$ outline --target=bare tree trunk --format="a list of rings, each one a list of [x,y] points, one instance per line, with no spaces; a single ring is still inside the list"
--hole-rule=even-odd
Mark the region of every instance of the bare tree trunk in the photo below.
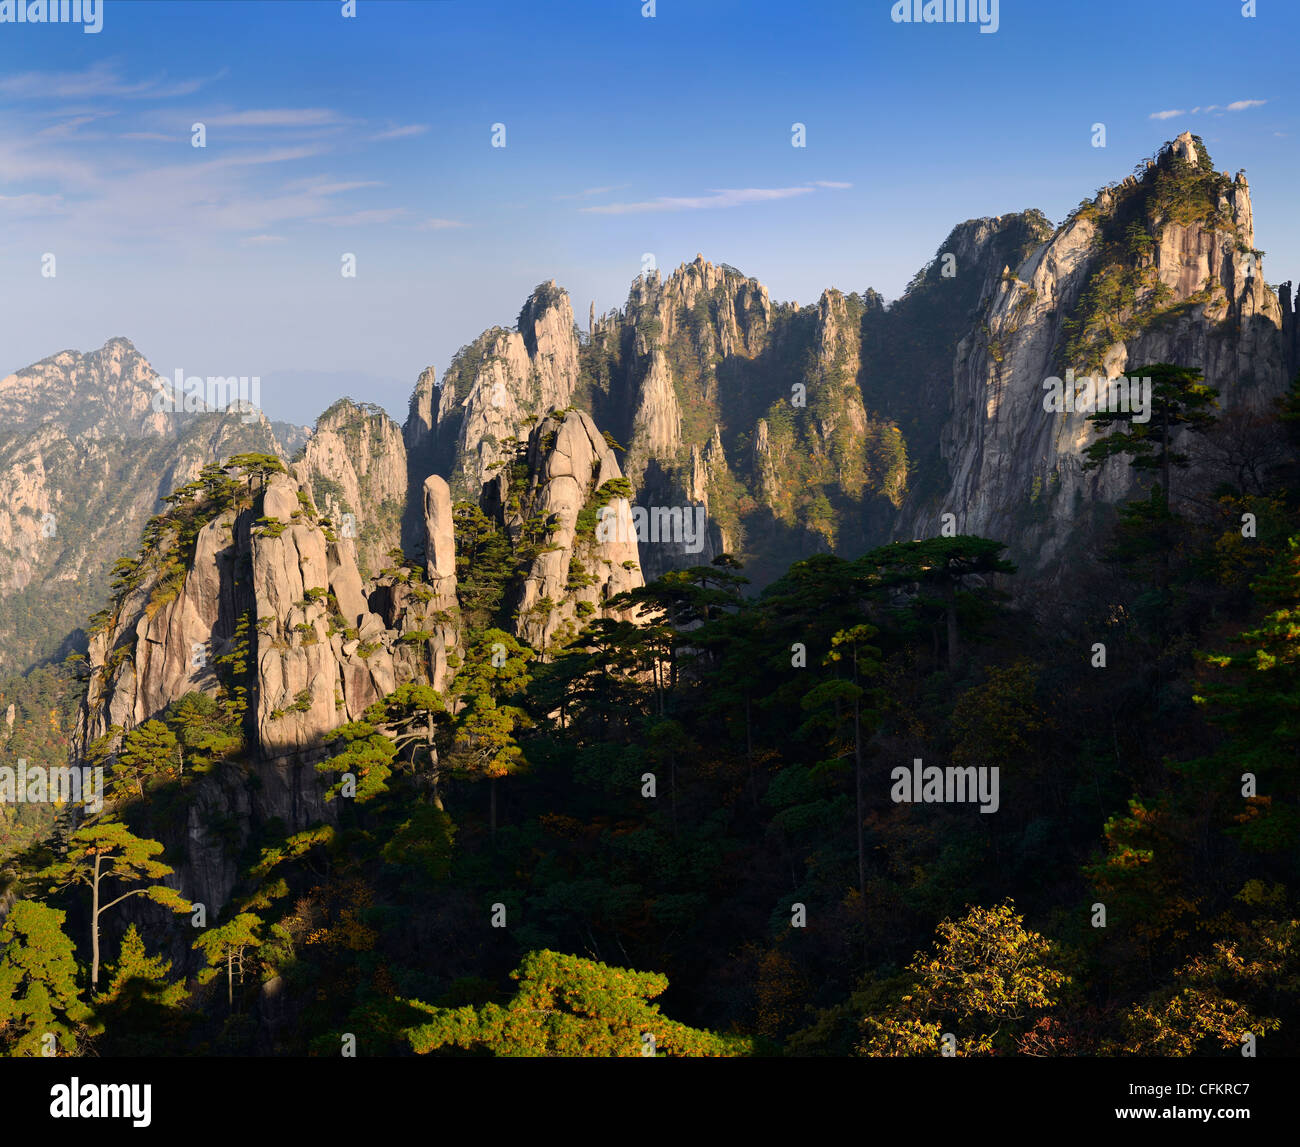
[[[99,917],[101,856],[97,853],[95,858],[92,885],[92,987],[97,986],[100,958],[99,933]]]
[[[946,582],[945,590],[948,656],[948,666],[950,671],[955,671],[958,663],[959,649],[959,636],[956,607],[956,585],[951,579]]]

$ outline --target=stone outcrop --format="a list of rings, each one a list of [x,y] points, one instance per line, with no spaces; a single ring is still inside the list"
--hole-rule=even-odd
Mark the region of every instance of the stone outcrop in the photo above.
[[[1283,308],[1264,280],[1245,177],[1216,176],[1191,135],[1180,136],[1143,175],[1102,191],[1021,262],[982,284],[979,317],[959,346],[953,367],[949,412],[940,445],[951,478],[937,496],[908,503],[896,532],[900,538],[936,534],[939,514],[954,513],[957,531],[1005,539],[1027,578],[1056,576],[1081,534],[1078,525],[1083,506],[1121,501],[1133,487],[1130,469],[1124,459],[1113,459],[1096,471],[1083,471],[1084,451],[1095,435],[1086,412],[1054,412],[1044,408],[1044,381],[1073,369],[1076,375],[1115,379],[1144,364],[1168,362],[1202,369],[1206,383],[1221,390],[1221,407],[1262,409],[1280,392],[1286,379],[1287,354]],[[1147,225],[1162,180],[1195,178],[1199,165],[1206,205],[1196,215],[1159,219],[1154,233],[1117,252],[1115,234],[1134,220]],[[1126,331],[1118,340],[1078,338],[1097,302],[1102,275],[1134,283],[1136,305],[1106,315]]]
[[[310,486],[314,499],[340,536],[341,544],[354,546],[357,566],[365,574],[375,574],[391,564],[388,554],[403,545],[403,515],[407,505],[409,476],[403,430],[379,407],[345,400],[335,403],[320,419],[300,461],[293,467],[300,480]]]
[[[145,577],[115,600],[107,626],[90,640],[88,694],[77,728],[75,755],[82,756],[97,737],[131,730],[191,692],[230,697],[234,688],[245,689],[245,758],[258,783],[241,789],[224,766],[195,784],[181,891],[211,906],[225,903],[235,874],[228,850],[212,840],[202,808],[261,822],[277,818],[292,832],[333,816],[314,764],[325,755],[328,734],[406,681],[426,681],[443,692],[452,678],[448,658],[458,643],[454,536],[446,481],[434,476],[425,483],[431,559],[367,580],[358,572],[352,545],[344,544],[318,510],[305,483],[291,473],[272,473],[253,506],[223,510],[200,527],[184,577],[174,586],[158,571]],[[223,668],[222,658],[234,653],[246,670]],[[166,571],[165,562],[146,567]]]
[[[504,523],[517,545],[525,541],[524,534],[539,525],[545,532],[545,542],[523,573],[513,602],[518,636],[538,650],[549,650],[572,638],[589,617],[632,618],[629,612],[608,609],[604,604],[615,595],[642,585],[636,529],[628,499],[604,488],[623,477],[614,453],[587,413],[571,411],[562,418],[545,418],[530,434],[527,455],[529,479],[520,491],[506,489],[503,509]]]
[[[438,400],[432,453],[457,497],[475,497],[499,464],[507,459],[507,443],[512,440],[524,441],[536,418],[570,405],[578,381],[579,347],[569,296],[550,282],[538,287],[523,306],[517,330],[492,329],[460,352],[444,378]],[[408,438],[420,441],[419,413],[408,425]]]

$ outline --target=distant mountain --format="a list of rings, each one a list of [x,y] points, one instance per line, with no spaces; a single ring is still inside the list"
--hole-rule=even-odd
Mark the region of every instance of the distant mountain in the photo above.
[[[67,650],[74,634],[107,597],[111,563],[136,546],[145,520],[159,509],[170,490],[194,478],[204,464],[246,450],[285,452],[261,414],[160,412],[152,407],[161,380],[128,340],[115,337],[94,353],[62,352],[0,380],[0,654],[0,677]]]

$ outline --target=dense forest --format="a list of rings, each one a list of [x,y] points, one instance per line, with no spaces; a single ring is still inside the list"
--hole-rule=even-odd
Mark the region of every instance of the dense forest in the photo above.
[[[512,634],[510,604],[523,559],[511,535],[469,501],[457,504],[456,563],[463,650],[447,690],[409,682],[334,732],[317,770],[337,817],[295,834],[264,825],[241,853],[234,899],[214,918],[162,882],[181,858],[200,780],[246,772],[246,645],[227,653],[216,696],[193,692],[135,728],[87,747],[109,778],[105,810],[78,823],[5,819],[0,956],[0,1044],[8,1054],[146,1055],[325,1055],[389,1055],[1126,1056],[1282,1056],[1300,1053],[1299,780],[1300,740],[1300,379],[1275,413],[1222,415],[1196,371],[1155,363],[1152,420],[1102,413],[1088,465],[1119,455],[1135,468],[1142,494],[1116,509],[1105,548],[1057,588],[1061,604],[1013,594],[1017,572],[999,540],[944,532],[846,558],[824,553],[799,562],[755,596],[734,557],[668,573],[611,605],[636,611],[637,623],[593,616],[562,651],[534,651]],[[77,660],[2,687],[20,717],[4,735],[33,760],[51,758],[79,687]],[[212,466],[188,497],[171,500],[189,534],[254,488]],[[917,764],[996,777],[996,800],[962,803],[898,778]],[[394,553],[392,572],[417,580],[418,555]],[[36,717],[53,725],[42,744],[29,743]]]

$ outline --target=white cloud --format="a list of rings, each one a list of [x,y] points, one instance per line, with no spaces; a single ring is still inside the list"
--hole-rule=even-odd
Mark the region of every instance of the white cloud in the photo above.
[[[1149,118],[1155,120],[1165,120],[1176,117],[1191,114],[1206,114],[1224,111],[1237,112],[1266,104],[1267,100],[1239,100],[1231,103],[1222,108],[1218,105],[1195,106],[1188,111],[1182,109],[1162,111],[1150,114]]]
[[[711,189],[707,195],[687,197],[661,197],[648,201],[602,205],[580,208],[582,212],[615,215],[645,212],[728,208],[783,199],[813,193],[814,188],[810,186],[781,188]]]
[[[283,236],[279,236],[267,234],[261,234],[246,237],[240,240],[242,245],[261,245],[278,243],[286,241]]]
[[[167,98],[191,94],[199,90],[209,79],[203,78],[167,83],[163,77],[134,82],[125,80],[116,64],[108,61],[98,61],[81,72],[28,72],[0,79],[0,94],[17,98],[34,98],[51,99],[88,97]]]
[[[411,124],[391,127],[370,137],[372,141],[378,141],[405,138],[425,133],[430,129],[428,124]]]
[[[46,217],[66,211],[66,207],[61,197],[56,195],[44,195],[28,193],[16,196],[8,196],[0,195],[0,214],[13,218]]]
[[[417,229],[422,230],[438,230],[460,228],[467,226],[467,224],[455,220],[436,218],[430,218],[417,225]]]
[[[811,185],[822,188],[835,189],[846,189],[850,188],[854,185],[850,182],[818,180],[816,181],[811,181]]]
[[[577,193],[558,196],[554,197],[558,200],[570,200],[608,194],[608,193],[628,187],[630,185],[625,183],[620,185],[612,185],[585,189]]]
[[[301,191],[316,195],[333,195],[359,189],[386,186],[382,181],[323,181],[319,175],[289,182],[284,185],[285,190]]]
[[[73,117],[40,130],[37,134],[43,136],[61,136],[73,134],[79,127],[95,121],[101,117],[92,114]]]

